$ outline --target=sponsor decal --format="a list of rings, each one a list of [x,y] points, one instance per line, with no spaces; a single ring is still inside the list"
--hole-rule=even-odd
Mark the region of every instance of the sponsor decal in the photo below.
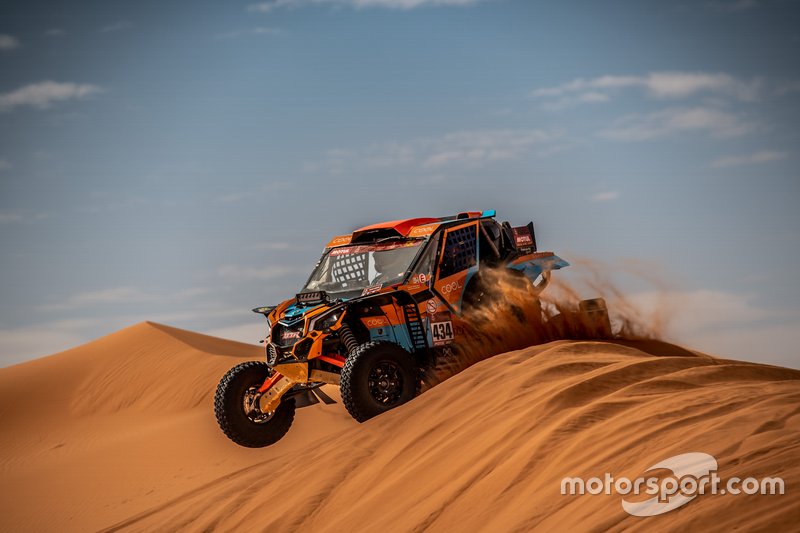
[[[516,227],[512,229],[515,241],[516,247],[523,247],[530,246],[534,243],[530,232],[527,227]]]
[[[347,255],[351,254],[356,253],[359,247],[342,247],[332,250],[330,253],[331,256],[336,256]]]
[[[371,329],[375,328],[384,327],[389,325],[389,320],[384,316],[377,316],[375,317],[370,317],[362,318],[362,322],[366,327]]]
[[[463,286],[461,282],[457,281],[453,281],[448,283],[441,285],[439,289],[442,294],[445,295],[458,292]]]
[[[436,224],[426,224],[428,225],[417,226],[411,229],[409,236],[420,236],[432,234],[438,225]]]
[[[431,299],[427,301],[426,305],[426,309],[428,314],[433,314],[437,311],[438,307],[438,305],[435,299]]]
[[[406,248],[420,246],[423,241],[406,241],[408,242],[393,243],[389,243],[370,245],[343,246],[330,251],[330,256],[337,256],[375,252],[389,251],[401,248]]]
[[[296,331],[286,330],[282,332],[281,337],[282,340],[299,339],[301,334],[300,331]]]
[[[380,292],[381,289],[383,284],[381,283],[377,283],[379,284],[372,285],[365,288],[363,290],[361,294],[363,296],[374,294]]]
[[[346,235],[342,236],[339,236],[335,237],[328,243],[328,247],[331,247],[345,244],[349,243],[351,239],[351,235]]]

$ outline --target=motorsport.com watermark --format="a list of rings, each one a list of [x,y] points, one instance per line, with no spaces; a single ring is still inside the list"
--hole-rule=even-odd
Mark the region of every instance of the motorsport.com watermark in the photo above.
[[[747,478],[732,477],[724,481],[717,475],[717,461],[713,456],[698,452],[692,452],[671,457],[655,464],[646,469],[645,474],[633,480],[625,477],[615,478],[610,473],[605,473],[603,478],[593,477],[585,480],[578,477],[566,477],[561,480],[561,495],[578,495],[589,494],[594,495],[615,493],[623,496],[622,507],[629,514],[642,517],[660,515],[684,505],[699,495],[708,494],[742,494],[749,495],[758,494],[781,495],[785,493],[785,482],[781,477]],[[647,472],[664,469],[672,471],[673,476],[646,476]],[[642,494],[654,497],[641,501],[627,501],[624,496]]]

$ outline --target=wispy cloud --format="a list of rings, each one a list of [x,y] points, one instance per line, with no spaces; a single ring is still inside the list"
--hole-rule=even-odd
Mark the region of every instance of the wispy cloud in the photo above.
[[[11,35],[5,34],[0,34],[0,51],[9,51],[18,48],[20,44],[19,40],[15,37]]]
[[[57,302],[41,306],[42,310],[48,311],[84,308],[94,306],[145,303],[153,303],[188,299],[206,294],[210,291],[205,288],[194,288],[171,292],[162,292],[156,293],[148,292],[132,287],[116,287],[78,293]]]
[[[123,20],[111,23],[101,28],[100,31],[102,33],[108,33],[120,31],[128,28],[132,26],[131,22]]]
[[[47,324],[16,328],[0,329],[0,366],[6,366],[22,362],[31,358],[45,355],[70,348],[87,340],[80,332],[82,325],[73,320],[51,321]]]
[[[284,31],[278,28],[264,27],[255,27],[257,28],[242,29],[234,30],[217,34],[215,37],[218,39],[233,39],[251,36],[274,35],[279,35],[285,33]]]
[[[620,141],[641,141],[664,137],[680,133],[704,133],[718,138],[742,135],[753,129],[755,125],[730,112],[706,107],[695,107],[691,108],[671,108],[647,114],[633,114],[620,119],[598,133],[599,137]]]
[[[715,11],[725,13],[737,13],[751,10],[759,6],[759,2],[756,0],[733,0],[731,1],[714,1],[709,3],[708,6]]]
[[[253,344],[257,341],[263,339],[267,332],[265,326],[262,321],[254,322],[251,320],[246,323],[225,327],[216,327],[204,330],[202,332],[211,336],[229,339],[241,342]]]
[[[8,161],[4,159],[0,159],[0,171],[3,171],[11,168],[12,166]]]
[[[594,202],[606,202],[615,200],[619,198],[620,194],[618,191],[605,191],[593,195],[590,199]]]
[[[0,211],[0,223],[10,223],[17,222],[22,220],[22,215],[14,212]]]
[[[603,103],[609,101],[610,97],[607,94],[595,91],[588,91],[579,94],[563,96],[553,101],[549,101],[542,104],[543,109],[551,111],[557,111],[582,104],[593,103]]]
[[[248,199],[261,199],[266,194],[277,195],[293,188],[292,182],[284,181],[276,181],[264,185],[255,189],[234,191],[216,197],[215,200],[222,203],[234,203]]]
[[[788,153],[784,152],[769,150],[762,150],[751,154],[745,155],[738,155],[721,157],[711,162],[711,166],[717,168],[724,168],[760,164],[784,159],[788,157]]]
[[[643,319],[663,326],[667,338],[700,350],[709,350],[725,357],[733,357],[794,367],[799,367],[793,348],[800,342],[800,317],[797,312],[768,309],[760,305],[758,295],[752,292],[740,293],[707,289],[683,291],[652,291],[626,295],[625,300],[636,308]]]
[[[482,130],[466,130],[449,133],[439,137],[414,139],[402,142],[390,142],[373,144],[360,149],[333,149],[326,152],[324,161],[317,163],[309,163],[304,167],[308,171],[317,171],[325,169],[334,174],[339,174],[351,168],[379,169],[403,167],[414,167],[431,170],[453,166],[472,167],[525,157],[543,157],[558,151],[561,135],[556,132],[534,129],[486,129]]]
[[[367,8],[374,7],[404,10],[408,10],[421,7],[452,6],[465,6],[475,4],[483,0],[271,0],[248,5],[247,10],[253,12],[268,13],[276,9],[297,7],[313,5],[330,5],[347,6],[355,8]]]
[[[45,109],[58,102],[83,99],[103,91],[100,87],[95,85],[66,82],[45,81],[27,85],[7,93],[0,94],[0,112],[24,106],[40,109]]]
[[[297,245],[292,243],[286,242],[260,242],[252,245],[252,249],[262,251],[284,251],[299,247]]]
[[[589,103],[608,100],[611,94],[619,90],[634,88],[642,90],[649,96],[660,99],[679,99],[700,94],[706,94],[729,97],[743,101],[754,101],[764,93],[765,81],[760,78],[745,80],[723,73],[685,72],[655,72],[644,75],[606,75],[589,79],[579,78],[556,86],[539,88],[530,93],[534,98],[560,98],[548,104],[557,108],[560,101],[574,105],[578,103]]]
[[[39,221],[49,218],[50,214],[44,212],[40,212],[18,211],[20,210],[11,211],[5,210],[7,211],[0,211],[0,223],[27,223]]]
[[[238,282],[242,281],[265,280],[270,280],[298,274],[298,270],[294,268],[281,266],[274,266],[257,268],[257,267],[233,265],[226,265],[219,268],[218,272],[219,276],[228,280]]]

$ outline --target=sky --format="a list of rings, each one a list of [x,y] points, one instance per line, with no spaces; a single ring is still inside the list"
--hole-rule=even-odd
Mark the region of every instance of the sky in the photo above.
[[[330,237],[378,221],[491,209],[517,226],[534,220],[539,244],[577,265],[560,272],[568,282],[586,274],[585,262],[614,279],[630,301],[665,318],[666,339],[725,357],[800,367],[800,288],[796,272],[800,259],[800,61],[800,3],[796,0],[623,1],[405,0],[140,1],[54,2],[0,1],[0,365],[8,365],[67,349],[145,319],[253,343],[263,336],[264,320],[249,309],[282,301],[299,290]]]

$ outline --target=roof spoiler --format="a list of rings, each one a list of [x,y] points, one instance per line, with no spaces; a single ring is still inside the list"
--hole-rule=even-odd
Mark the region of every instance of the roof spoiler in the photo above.
[[[487,210],[483,211],[470,211],[458,213],[457,215],[452,215],[438,218],[443,222],[455,220],[463,220],[475,218],[492,218],[496,216],[496,210]]]

